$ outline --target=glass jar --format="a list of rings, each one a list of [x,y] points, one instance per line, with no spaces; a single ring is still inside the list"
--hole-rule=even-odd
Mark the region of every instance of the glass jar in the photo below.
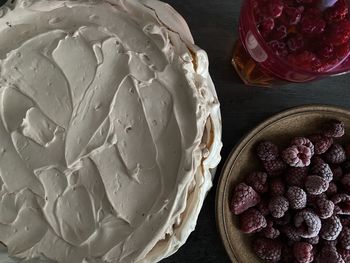
[[[301,83],[316,80],[321,78],[343,74],[350,72],[350,58],[349,54],[336,64],[324,71],[319,72],[299,67],[291,63],[285,58],[276,55],[258,30],[254,14],[254,8],[256,8],[256,0],[244,0],[241,11],[239,23],[239,39],[235,45],[233,55],[232,62],[237,72],[246,85],[269,87],[276,85],[291,83]],[[323,2],[328,0],[319,0]]]

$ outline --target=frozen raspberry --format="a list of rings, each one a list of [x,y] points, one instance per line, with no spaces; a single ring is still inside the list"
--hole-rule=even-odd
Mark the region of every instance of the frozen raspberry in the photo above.
[[[334,182],[330,182],[329,185],[328,189],[327,189],[326,193],[328,197],[331,197],[338,192],[338,190],[337,186]]]
[[[344,44],[349,42],[350,36],[350,21],[348,20],[343,20],[339,22],[334,24],[331,24],[328,31],[327,32],[328,41],[335,46],[343,45]]]
[[[307,242],[313,245],[317,245],[319,242],[319,236],[317,236],[315,237],[306,239]]]
[[[264,199],[255,207],[265,216],[269,215],[270,212],[268,206],[268,201]]]
[[[330,59],[334,54],[334,48],[332,44],[326,43],[322,43],[318,48],[317,53],[319,56],[320,57],[324,59]]]
[[[307,175],[308,171],[308,167],[292,167],[288,169],[288,170],[285,177],[287,184],[291,186],[297,186],[302,187],[304,183],[304,180]]]
[[[328,8],[324,11],[324,17],[327,22],[330,23],[338,22],[342,20],[347,16],[349,11],[348,6],[348,2],[345,0],[338,0],[334,5]]]
[[[311,160],[311,164],[314,166],[315,165],[323,164],[326,162],[319,156],[313,156]]]
[[[279,155],[278,147],[276,145],[269,141],[263,141],[259,143],[257,147],[257,154],[261,161],[271,161],[277,159]]]
[[[341,166],[343,174],[346,173],[350,173],[350,161],[348,160],[344,162],[341,164]],[[341,177],[340,180],[342,177],[341,175]]]
[[[337,194],[333,196],[331,200],[332,200],[335,205],[335,209],[334,212],[339,215],[350,215],[350,195],[348,195],[343,193],[341,194]]]
[[[262,228],[266,227],[267,223],[265,218],[258,210],[254,208],[251,208],[246,211],[242,213],[239,217],[240,226],[240,230],[244,233],[251,233],[256,232],[262,229]]]
[[[275,159],[277,160],[268,161],[264,161],[263,164],[266,171],[270,176],[277,176],[282,174],[286,169],[286,164],[280,159]]]
[[[280,231],[273,226],[273,221],[269,219],[267,221],[267,225],[261,232],[264,237],[271,239],[275,239],[280,235]]]
[[[337,165],[332,165],[331,168],[333,175],[333,180],[337,182],[340,181],[343,176],[343,171],[342,167],[341,167]],[[349,161],[349,166],[348,168],[350,169],[350,163]],[[350,170],[348,171],[350,172]]]
[[[305,50],[300,53],[294,54],[289,54],[287,58],[290,63],[298,67],[306,69],[311,69],[316,65],[314,64],[318,65],[319,63],[317,56],[313,53],[309,51]]]
[[[260,202],[260,197],[256,191],[251,187],[247,185],[244,183],[240,183],[235,189],[233,193],[233,196],[230,208],[233,213],[237,215],[247,210],[247,209],[256,205]]]
[[[284,161],[288,164],[293,167],[302,167],[309,166],[311,161],[312,154],[312,150],[309,148],[305,146],[298,146],[294,145],[284,150],[282,154]]]
[[[293,251],[292,246],[291,246],[288,244],[282,244],[282,257],[280,262],[287,263],[293,263],[294,261]]]
[[[307,138],[303,137],[297,137],[292,140],[291,145],[302,146],[304,146],[310,148],[312,156],[313,154],[314,156],[314,146],[312,142]]]
[[[350,145],[348,145],[345,147],[346,157],[349,158],[350,158]]]
[[[292,217],[290,213],[289,212],[288,210],[284,215],[283,217],[279,218],[274,218],[274,220],[275,224],[280,226],[284,226],[290,223]]]
[[[318,263],[345,263],[341,256],[338,253],[336,249],[330,246],[323,246],[319,251],[320,253],[318,254],[315,262]]]
[[[341,216],[343,217],[340,217],[341,222],[344,228],[345,227],[350,227],[350,217],[346,216]]]
[[[334,49],[334,53],[336,58],[338,59],[342,59],[349,54],[350,50],[350,48],[349,43],[345,43],[345,44],[337,46]]]
[[[350,263],[350,250],[348,250],[340,248],[339,250],[339,254],[340,254],[342,258],[345,263]]]
[[[287,45],[290,51],[292,52],[296,52],[300,50],[304,47],[304,37],[300,34],[290,34],[287,41]]]
[[[277,241],[270,239],[262,238],[258,238],[254,241],[253,245],[253,249],[257,256],[261,259],[265,261],[272,262],[277,262],[281,259],[282,249],[282,245]]]
[[[331,146],[333,143],[333,139],[322,135],[316,134],[317,135],[313,135],[309,136],[310,141],[314,144],[315,150],[315,154],[322,154],[326,152]]]
[[[326,162],[333,164],[339,164],[345,161],[346,160],[346,156],[345,151],[341,145],[339,144],[333,144],[329,150],[324,154],[324,158]]]
[[[330,218],[323,220],[322,225],[322,227],[320,233],[321,238],[325,239],[326,240],[336,240],[342,230],[342,225],[339,218],[336,216],[331,216]]]
[[[293,186],[289,188],[286,195],[289,201],[289,204],[292,209],[300,209],[305,208],[307,200],[307,198],[306,194],[304,190],[298,187],[294,186]]]
[[[272,0],[268,1],[268,7],[269,13],[272,18],[277,18],[281,16],[284,8],[284,3],[280,0]]]
[[[284,9],[284,11],[281,17],[281,20],[284,24],[289,25],[296,25],[300,22],[302,15],[302,10],[299,9],[294,7],[286,6]]]
[[[272,216],[276,218],[280,218],[284,216],[285,212],[288,210],[289,206],[288,200],[282,196],[274,196],[276,197],[272,197],[269,202],[269,209],[270,211]]]
[[[318,195],[324,192],[328,189],[329,184],[326,180],[319,176],[313,175],[311,175],[307,177],[305,181],[305,186],[307,193],[314,195]]]
[[[328,137],[338,138],[343,136],[345,133],[344,123],[341,121],[333,120],[326,123],[323,128],[323,134]]]
[[[304,238],[311,238],[316,236],[319,234],[321,227],[321,221],[319,217],[317,215],[310,211],[304,210],[306,211],[301,211],[296,214],[294,218],[294,223],[298,230],[299,235]]]
[[[272,179],[271,178],[269,192],[271,196],[279,196],[284,194],[285,192],[285,185],[282,179],[283,178],[277,177]]]
[[[278,41],[276,42],[272,41],[269,43],[271,48],[275,51],[278,50],[283,50],[283,52],[279,51],[280,55],[282,52],[284,55],[284,50],[287,50],[287,47],[284,42],[279,42],[282,40],[286,38],[288,33],[287,31],[287,27],[284,25],[277,25],[279,26],[275,26],[274,30],[271,32],[270,37],[273,40]],[[278,45],[275,44],[278,43]]]
[[[322,245],[328,247],[335,249],[336,249],[336,248],[338,241],[337,239],[333,240],[328,240],[322,239]]]
[[[327,198],[318,198],[315,203],[317,208],[316,211],[317,215],[322,219],[326,219],[332,216],[333,215],[334,207],[334,203],[330,200],[325,199]]]
[[[314,35],[323,33],[325,31],[326,23],[322,18],[316,18],[308,16],[304,16],[301,20],[300,27],[301,32],[304,34],[310,35]]]
[[[281,232],[285,234],[288,239],[296,242],[301,240],[301,236],[300,236],[298,231],[295,227],[290,225],[287,225],[282,227]]]
[[[256,192],[260,193],[264,193],[268,190],[268,186],[266,182],[267,180],[267,174],[264,172],[252,172],[254,173],[250,173],[246,178],[246,184],[252,187]]]
[[[313,247],[311,244],[304,242],[298,242],[294,244],[293,249],[293,254],[295,258],[298,263],[308,263],[312,262],[314,257],[313,254]]]
[[[350,250],[350,228],[348,227],[343,227],[343,228],[339,236],[339,245],[344,249]]]
[[[333,174],[331,169],[329,165],[325,163],[321,164],[316,164],[312,166],[311,171],[312,174],[319,176],[326,180],[328,182],[332,181],[333,178]]]
[[[259,24],[258,28],[261,34],[264,38],[266,38],[270,32],[274,29],[275,25],[275,22],[273,18],[266,18]]]
[[[345,174],[341,180],[341,183],[345,190],[349,192],[350,192],[350,174],[348,173],[349,174]]]
[[[283,57],[287,56],[288,54],[288,50],[286,44],[277,40],[273,40],[268,43],[273,52],[278,56]]]

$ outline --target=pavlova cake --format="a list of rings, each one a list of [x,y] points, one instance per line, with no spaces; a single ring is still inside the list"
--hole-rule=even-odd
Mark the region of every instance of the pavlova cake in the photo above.
[[[174,253],[186,240],[195,227],[197,218],[207,192],[212,185],[212,172],[220,160],[221,138],[221,122],[218,102],[213,84],[208,73],[208,60],[205,52],[193,44],[192,36],[184,19],[168,5],[154,0],[98,0],[94,1],[44,0],[21,0],[4,5],[0,11],[0,226],[1,257],[8,256],[23,260],[33,259],[43,262],[74,263],[121,262],[156,262]]]

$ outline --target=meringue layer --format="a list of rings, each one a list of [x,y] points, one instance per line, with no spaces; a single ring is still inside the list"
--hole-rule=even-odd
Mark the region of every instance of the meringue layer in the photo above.
[[[9,255],[23,259],[42,258],[60,263],[125,262],[154,262],[175,252],[185,241],[192,230],[205,196],[211,185],[210,169],[215,168],[220,159],[221,135],[219,105],[208,71],[208,60],[204,51],[193,45],[193,40],[186,24],[176,12],[164,3],[146,0],[61,1],[24,0],[17,2],[13,10],[4,9],[0,21],[0,139],[0,241],[7,246]]]

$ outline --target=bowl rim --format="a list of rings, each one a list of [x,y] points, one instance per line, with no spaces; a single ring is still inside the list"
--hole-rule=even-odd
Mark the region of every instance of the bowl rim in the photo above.
[[[224,246],[227,253],[232,262],[241,263],[231,243],[228,235],[227,226],[224,215],[224,209],[227,192],[227,182],[233,166],[232,165],[236,160],[240,153],[244,148],[255,136],[258,133],[265,128],[271,125],[275,122],[287,117],[297,114],[310,112],[321,111],[333,112],[350,115],[350,110],[344,107],[325,104],[308,104],[306,105],[298,106],[283,110],[264,120],[258,123],[254,128],[250,130],[242,137],[238,141],[229,154],[221,170],[216,191],[215,209],[216,225],[221,241]]]

